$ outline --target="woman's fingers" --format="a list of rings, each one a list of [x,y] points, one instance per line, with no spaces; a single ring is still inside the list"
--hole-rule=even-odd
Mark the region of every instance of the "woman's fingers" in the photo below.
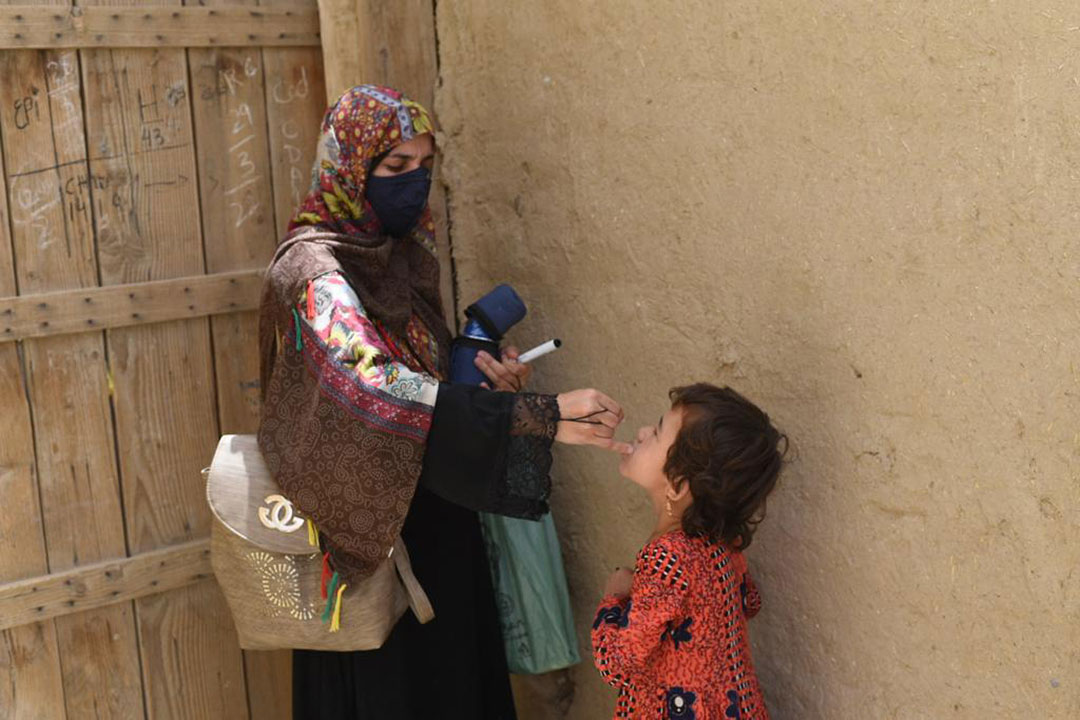
[[[567,418],[572,421],[580,422],[596,426],[605,426],[614,430],[621,424],[621,420],[614,414],[601,408],[597,408],[591,412],[576,418]]]
[[[615,432],[624,419],[624,414],[620,405],[614,400],[600,391],[595,391],[594,400],[600,412],[589,419],[595,423],[593,430],[593,442],[597,447],[624,455],[629,454],[633,448],[627,443],[614,440]]]
[[[520,389],[520,382],[514,374],[503,364],[494,359],[490,354],[480,350],[475,360],[475,365],[495,384],[496,388],[501,390],[516,391]]]
[[[603,424],[598,424],[593,426],[592,433],[594,437],[605,439],[610,439],[614,437],[615,429]]]
[[[620,405],[607,395],[594,389],[581,389],[558,395],[560,415],[561,419],[556,437],[558,441],[570,444],[579,444],[592,445],[624,455],[632,453],[632,445],[614,440],[616,431],[625,418]]]
[[[604,411],[595,418],[605,426],[614,430],[621,424],[622,420],[616,415],[609,411]]]
[[[491,368],[478,357],[475,362],[476,365],[484,374],[488,378],[491,388],[498,389],[502,389],[501,384],[498,377]]]
[[[596,414],[590,420],[597,421],[612,428],[617,428],[624,418],[622,409],[616,401],[599,391],[594,391],[593,401],[595,405]]]
[[[595,443],[596,446],[602,449],[617,453],[621,455],[628,455],[632,453],[632,446],[628,443],[623,442],[612,439],[608,439],[606,440],[601,440]]]
[[[622,408],[616,401],[600,391],[595,391],[596,395],[596,401],[598,405],[609,412],[617,418],[620,423],[624,418],[624,413]]]
[[[501,362],[485,351],[478,352],[474,362],[491,382],[492,386],[497,390],[515,392],[519,391],[524,387],[531,375],[533,368],[517,361],[517,348],[508,348]]]
[[[527,383],[532,374],[533,368],[529,365],[518,362],[517,357],[516,349],[510,347],[503,355],[503,365],[515,376],[519,389],[523,388]],[[511,354],[511,350],[516,351]]]

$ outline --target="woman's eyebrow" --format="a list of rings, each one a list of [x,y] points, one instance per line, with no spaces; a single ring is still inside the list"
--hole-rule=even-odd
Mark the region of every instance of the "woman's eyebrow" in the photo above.
[[[658,424],[658,428],[662,430],[663,419],[663,415],[661,415]]]
[[[394,151],[388,156],[391,158],[404,159],[408,160],[417,157],[417,155],[403,151]],[[434,159],[435,153],[433,152],[424,156],[422,160]]]

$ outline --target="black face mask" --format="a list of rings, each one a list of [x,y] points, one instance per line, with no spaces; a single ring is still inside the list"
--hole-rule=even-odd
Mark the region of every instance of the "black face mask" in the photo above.
[[[426,205],[431,185],[431,172],[426,168],[421,167],[413,171],[394,176],[383,177],[371,175],[368,179],[366,196],[381,223],[385,233],[395,237],[403,237],[415,227]]]

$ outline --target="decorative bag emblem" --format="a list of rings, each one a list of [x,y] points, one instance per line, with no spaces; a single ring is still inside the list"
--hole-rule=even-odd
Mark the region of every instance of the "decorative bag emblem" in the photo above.
[[[263,502],[273,506],[269,509],[265,507],[258,508],[258,515],[261,522],[265,527],[287,533],[292,533],[304,526],[304,520],[295,514],[291,501],[280,495],[274,494],[267,497]]]
[[[260,551],[247,553],[247,560],[259,574],[261,587],[265,599],[274,617],[286,615],[299,620],[310,620],[319,616],[318,599],[304,600],[300,584],[300,575],[295,557],[276,555]],[[310,561],[319,558],[317,554],[306,558]]]

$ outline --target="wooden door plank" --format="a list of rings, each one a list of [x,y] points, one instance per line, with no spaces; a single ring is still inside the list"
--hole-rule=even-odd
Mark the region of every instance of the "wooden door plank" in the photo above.
[[[101,330],[245,311],[257,308],[261,293],[263,270],[245,271],[183,277],[174,279],[8,297],[0,297],[0,342],[30,338],[86,332],[97,332]]]
[[[385,79],[379,77],[376,71],[379,61],[376,44],[370,41],[375,35],[374,18],[369,7],[371,0],[318,0],[323,53],[334,59],[325,66],[325,88],[327,105],[332,103],[348,89],[358,84],[371,83],[384,83]],[[357,41],[361,37],[365,41]]]
[[[202,207],[203,229],[208,271],[216,273],[247,268],[266,268],[277,244],[265,93],[266,78],[262,54],[258,49],[235,49],[189,50]],[[252,312],[211,318],[217,388],[219,420],[223,433],[252,433],[257,430],[260,406],[259,393],[258,313]],[[291,652],[244,652],[248,707],[251,717],[287,720],[291,715]],[[255,0],[203,0],[209,7],[216,8],[231,3],[257,9]]]
[[[91,167],[120,189],[120,202],[94,203],[103,211],[96,219],[103,284],[117,284],[187,276],[204,271],[197,185],[178,183],[180,176],[196,177],[185,51],[165,48],[150,50],[87,50],[82,52],[87,99],[96,110],[90,116]],[[115,400],[127,532],[132,552],[142,552],[207,535],[210,522],[200,470],[212,455],[218,436],[208,324],[205,319],[112,330],[108,334],[109,355],[115,378]],[[226,606],[215,585],[206,583],[136,601],[149,717],[154,718],[247,717],[242,660]]]
[[[7,510],[0,516],[0,545],[6,549],[0,555],[0,581],[11,581],[48,571],[39,496],[35,480],[35,466],[31,419],[24,374],[21,367],[18,347],[12,343],[0,346],[0,436],[6,441],[0,444],[0,497],[4,498]],[[50,717],[64,717],[63,690],[55,623],[48,621],[0,631],[0,719],[28,718],[38,714]],[[17,292],[7,199],[5,173],[0,173],[0,293],[11,296]],[[0,54],[0,62],[7,62],[7,52]]]
[[[265,71],[265,89],[272,176],[275,242],[283,237],[294,211],[309,189],[312,165],[321,122],[325,109],[325,91],[321,48],[264,48],[262,52]],[[247,650],[245,657],[247,670],[249,703],[253,717],[286,720],[292,716],[292,656],[290,651],[263,652]],[[296,7],[317,9],[315,0],[259,0],[262,7]]]
[[[36,720],[40,718],[65,718],[64,685],[61,674],[54,621],[48,621],[0,631],[0,667],[4,685],[0,690],[0,717],[4,720]]]
[[[166,7],[120,8],[84,7],[65,9],[27,5],[0,8],[0,49],[31,49],[164,47],[319,46],[318,17],[314,10],[253,11],[228,7],[216,9],[197,7],[178,9]]]
[[[321,124],[326,107],[322,56],[320,50],[292,49],[263,49],[263,55],[267,78],[266,85],[268,118],[272,164],[277,238],[283,237],[290,219],[310,188],[312,166]]]
[[[209,540],[203,539],[125,558],[114,559],[0,585],[0,628],[16,627],[45,619],[74,614],[89,609],[103,607],[193,584],[212,577]]]
[[[245,682],[240,651],[234,625],[226,607],[226,602],[217,582],[205,582],[138,600],[139,624],[143,631],[151,631],[160,641],[143,643],[143,661],[145,666],[165,675],[169,680],[160,684],[175,694],[171,697],[151,699],[150,718],[189,718],[196,720],[215,718],[242,720],[249,717],[245,696]]]
[[[208,273],[218,273],[248,269],[265,269],[276,247],[262,56],[257,49],[193,49],[188,52],[193,82],[193,101],[204,240]],[[259,388],[258,315],[255,311],[211,319],[219,415],[222,433],[252,433],[257,428]]]
[[[97,275],[88,206],[85,202],[87,178],[77,55],[68,51],[6,53],[1,71],[6,80],[0,91],[0,106],[20,109],[0,116],[0,124],[6,139],[5,157],[18,282],[21,292],[43,292],[96,285]],[[26,376],[34,423],[36,459],[49,570],[63,569],[126,553],[117,479],[103,343],[100,333],[70,339],[52,338],[27,341],[24,345]],[[62,664],[63,696],[68,716],[130,717],[142,713],[143,706],[132,605],[119,605],[57,620],[55,625]]]

